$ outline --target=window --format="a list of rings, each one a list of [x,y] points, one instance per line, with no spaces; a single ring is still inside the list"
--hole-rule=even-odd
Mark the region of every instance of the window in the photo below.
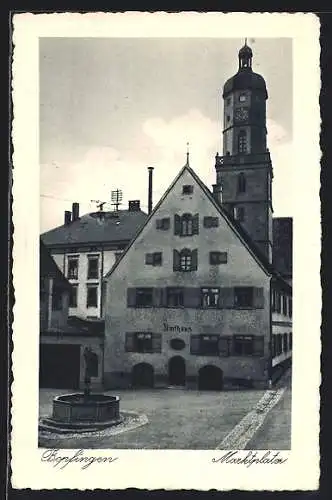
[[[285,333],[283,335],[283,351],[286,352],[288,351],[288,335],[289,334]]]
[[[289,312],[288,310],[289,314],[289,317],[292,318],[292,298],[289,298]]]
[[[242,173],[241,172],[238,176],[238,185],[237,187],[238,193],[245,193],[246,191],[246,179],[244,174]]]
[[[191,236],[195,234],[198,234],[199,230],[199,214],[194,215],[186,213],[181,216],[175,214],[174,219],[174,234],[181,236]]]
[[[283,295],[282,299],[283,311],[282,311],[284,315],[287,315],[287,296]]]
[[[217,335],[201,335],[200,349],[200,353],[203,355],[213,355],[217,356],[219,354],[219,350],[218,346],[219,336]]]
[[[157,219],[156,222],[156,228],[162,230],[168,230],[170,227],[170,218],[164,218],[160,219]]]
[[[97,286],[88,286],[87,289],[87,308],[92,307],[97,307],[98,288]]]
[[[68,261],[67,278],[69,279],[73,279],[77,280],[78,278],[78,257],[68,257]]]
[[[136,291],[136,306],[141,307],[145,307],[152,306],[153,304],[153,289],[151,288],[137,288]]]
[[[227,115],[226,118],[227,124],[230,120],[230,115]]]
[[[161,352],[161,334],[157,334],[149,332],[132,332],[126,333],[125,348],[126,352],[133,352],[148,353]]]
[[[234,355],[239,356],[245,356],[252,355],[253,353],[253,337],[251,336],[234,336],[234,345],[233,349]]]
[[[219,300],[220,292],[219,288],[202,288],[202,307],[207,308],[217,308],[219,303]]]
[[[272,337],[272,357],[275,357],[276,355],[276,338],[274,334]]]
[[[234,298],[235,306],[240,307],[252,307],[253,305],[253,287],[235,287],[234,290]]]
[[[204,217],[203,221],[203,225],[205,228],[218,227],[219,225],[219,221],[218,217],[214,217],[206,216],[208,217]]]
[[[243,94],[243,93],[239,95],[239,101],[241,102],[245,102],[246,100],[246,94]]]
[[[78,286],[76,285],[72,285],[71,288],[69,298],[69,307],[74,308],[78,307],[77,306],[77,300]]]
[[[160,252],[157,252],[153,253],[149,253],[145,255],[145,263],[148,265],[157,266],[161,266],[162,264],[162,253]]]
[[[56,286],[53,287],[52,296],[52,309],[53,311],[57,311],[62,309],[62,290]]]
[[[192,266],[192,259],[191,252],[186,252],[182,251],[180,255],[180,270],[185,271],[190,271]]]
[[[181,219],[181,235],[184,236],[192,236],[193,234],[193,225],[192,216],[188,214],[184,214]]]
[[[238,152],[241,153],[246,153],[247,151],[247,135],[245,130],[241,130],[239,133],[238,138]]]
[[[290,332],[289,335],[289,350],[292,350],[292,332]]]
[[[193,193],[193,186],[191,185],[183,185],[182,188],[182,194],[184,194],[189,195]]]
[[[213,251],[209,253],[209,259],[210,265],[214,265],[225,264],[227,263],[227,259],[228,255],[227,252],[225,252]]]
[[[167,306],[170,307],[182,307],[184,304],[184,293],[183,288],[178,287],[180,288],[167,288]]]
[[[193,271],[197,270],[197,264],[198,254],[197,249],[193,250],[187,249],[180,250],[182,251],[173,250],[173,271]]]
[[[88,256],[88,273],[87,278],[90,279],[98,279],[99,269],[99,256]]]
[[[233,209],[233,215],[235,220],[242,222],[244,221],[244,207],[239,207],[235,206]]]
[[[231,103],[231,98],[227,98],[226,103],[226,104],[228,107]]]

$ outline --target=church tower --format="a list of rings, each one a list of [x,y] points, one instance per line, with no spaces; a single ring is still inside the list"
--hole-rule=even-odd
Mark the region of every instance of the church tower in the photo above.
[[[239,63],[238,72],[226,82],[223,89],[224,111],[223,136],[223,156],[216,155],[216,162],[215,166],[217,177],[214,192],[224,208],[240,223],[255,243],[268,259],[272,263],[272,185],[273,171],[269,152],[267,148],[266,109],[266,101],[268,97],[265,82],[262,76],[253,72],[252,67],[253,52],[246,42],[239,52]]]

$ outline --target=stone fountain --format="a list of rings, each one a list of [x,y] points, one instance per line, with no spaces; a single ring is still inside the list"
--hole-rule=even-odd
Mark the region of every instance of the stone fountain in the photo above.
[[[122,421],[119,410],[120,399],[116,396],[110,396],[102,394],[91,394],[91,375],[95,355],[89,346],[84,351],[85,366],[84,393],[76,393],[57,396],[53,399],[53,407],[52,416],[46,418],[42,418],[39,425],[40,430],[58,433],[72,433],[94,431],[112,426],[118,424]]]

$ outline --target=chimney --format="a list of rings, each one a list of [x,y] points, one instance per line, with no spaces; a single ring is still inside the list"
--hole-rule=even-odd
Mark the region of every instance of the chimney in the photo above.
[[[79,203],[73,203],[72,206],[72,221],[79,219]]]
[[[148,214],[150,214],[152,210],[153,203],[152,198],[152,184],[153,172],[154,168],[152,167],[148,167],[149,174],[149,178],[148,195]]]
[[[140,200],[130,200],[128,206],[128,210],[131,211],[139,211],[140,209]]]
[[[65,211],[64,214],[64,224],[66,225],[70,224],[71,220],[71,212],[69,211]]]

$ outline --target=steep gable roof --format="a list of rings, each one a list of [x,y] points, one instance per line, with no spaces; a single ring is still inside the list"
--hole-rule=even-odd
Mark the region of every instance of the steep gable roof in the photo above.
[[[261,251],[259,250],[250,237],[239,223],[232,218],[214,198],[211,192],[194,171],[187,163],[180,171],[176,177],[152,211],[142,226],[138,231],[133,239],[126,249],[104,278],[107,279],[113,272],[125,256],[137,238],[162,204],[177,182],[187,170],[200,187],[206,196],[219,212],[226,222],[237,235],[263,270],[268,274],[272,275],[278,279],[281,279],[286,287],[289,287],[288,283],[284,282],[283,278],[279,275]]]
[[[76,220],[53,229],[42,234],[41,236],[43,243],[49,247],[53,247],[65,245],[96,243],[129,242],[134,236],[140,226],[144,223],[147,218],[147,214],[140,210],[135,211],[129,210],[119,210],[116,214],[113,212],[103,212],[102,220],[100,217],[100,212],[86,214]]]

